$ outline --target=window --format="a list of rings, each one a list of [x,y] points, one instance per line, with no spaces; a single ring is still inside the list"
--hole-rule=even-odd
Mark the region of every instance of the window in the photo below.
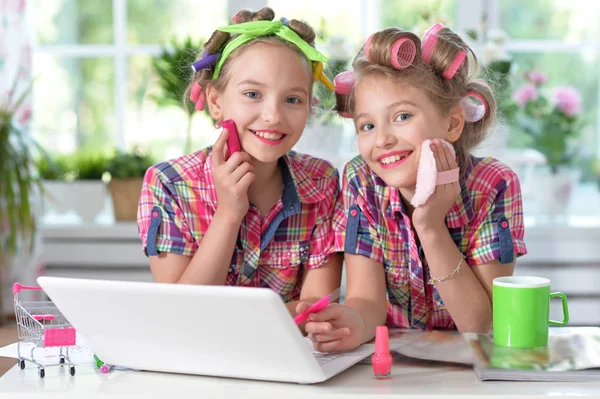
[[[597,199],[598,163],[600,148],[600,85],[600,27],[597,23],[600,19],[600,4],[578,0],[545,0],[533,2],[527,2],[512,0],[487,0],[490,13],[489,24],[491,28],[502,28],[509,37],[507,48],[514,61],[514,67],[512,81],[513,87],[519,87],[523,82],[523,72],[532,69],[544,72],[548,77],[547,86],[572,85],[580,92],[583,103],[583,117],[587,124],[580,134],[581,152],[576,164],[581,171],[581,182],[571,200],[570,214],[574,216],[587,216],[598,213]],[[509,144],[519,143],[521,139],[518,132],[511,132]]]
[[[306,20],[317,32],[317,47],[331,58],[334,41],[342,37],[345,54],[349,62],[369,34],[384,27],[397,26],[420,33],[434,22],[444,22],[464,37],[467,30],[474,29],[482,34],[495,28],[502,28],[508,35],[507,49],[514,59],[513,88],[522,82],[522,73],[525,69],[538,68],[547,74],[552,85],[571,84],[581,91],[587,127],[580,133],[584,151],[578,162],[583,172],[582,183],[589,186],[596,181],[600,137],[600,68],[600,5],[582,0],[541,0],[533,3],[511,0],[403,0],[346,0],[318,1],[256,0],[216,2],[189,0],[117,0],[107,1],[63,0],[34,0],[35,29],[34,74],[37,80],[34,95],[34,131],[45,147],[52,151],[68,152],[77,149],[110,150],[115,147],[126,149],[136,145],[149,148],[158,159],[181,155],[189,126],[185,113],[177,107],[159,107],[153,97],[157,92],[157,79],[150,62],[173,37],[180,40],[188,36],[197,42],[204,41],[218,25],[226,25],[233,11],[243,7],[258,9],[265,5],[272,7],[277,15]],[[200,148],[213,142],[211,122],[204,114],[195,113],[191,125],[193,147]],[[352,126],[346,123],[345,143],[336,150],[341,153],[339,165],[357,151]],[[518,145],[521,137],[511,131],[506,142],[510,146]],[[480,43],[471,43],[479,56],[484,51]],[[586,192],[598,192],[588,188]]]
[[[34,5],[35,30],[34,73],[37,79],[35,87],[33,131],[48,151],[70,152],[76,149],[110,151],[116,147],[124,149],[137,145],[150,149],[158,159],[182,154],[188,125],[185,113],[181,109],[159,107],[153,99],[157,86],[150,60],[161,52],[161,46],[167,45],[173,37],[181,40],[189,35],[196,43],[207,38],[216,26],[227,23],[227,2],[201,2],[190,0],[123,0],[103,1],[68,0],[35,0]],[[206,134],[201,133],[211,129],[209,119],[198,113],[193,120],[192,129],[195,146],[208,145]]]

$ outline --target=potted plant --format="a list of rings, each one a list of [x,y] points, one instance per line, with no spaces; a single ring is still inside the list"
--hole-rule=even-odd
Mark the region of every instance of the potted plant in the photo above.
[[[101,153],[76,153],[73,158],[75,177],[71,190],[71,196],[73,207],[84,223],[92,223],[98,215],[103,209],[106,203],[106,193],[105,184],[102,179],[107,170],[108,162],[108,157]]]
[[[184,150],[185,154],[191,152],[191,127],[192,117],[195,111],[194,103],[190,102],[184,102],[184,95],[190,83],[192,75],[191,65],[196,61],[196,56],[202,47],[203,40],[201,39],[195,42],[189,37],[180,42],[175,38],[171,40],[171,45],[163,48],[161,54],[152,60],[152,65],[158,79],[159,87],[159,93],[152,96],[155,102],[160,106],[174,106],[182,108],[186,113],[188,120],[188,126]]]
[[[539,171],[536,180],[540,185],[536,191],[539,195],[538,202],[541,214],[553,216],[564,214],[569,202],[572,191],[579,179],[581,172],[573,165],[579,151],[577,139],[585,124],[581,116],[582,108],[582,102],[579,92],[573,87],[569,86],[555,87],[547,89],[543,86],[547,81],[547,76],[540,72],[527,71],[525,77],[527,82],[514,93],[513,98],[517,106],[515,122],[519,130],[526,135],[526,145],[534,148],[544,155],[547,166]]]
[[[112,198],[114,213],[116,221],[135,221],[137,218],[137,209],[145,172],[154,162],[151,156],[142,152],[139,149],[135,149],[127,153],[121,153],[117,152],[108,162],[107,170],[110,176],[109,190]]]
[[[72,209],[72,202],[69,193],[70,185],[74,175],[72,162],[69,157],[64,155],[41,153],[36,164],[42,184],[44,188],[43,204],[43,212],[45,216],[60,215],[64,214]]]
[[[42,190],[39,174],[36,170],[35,151],[38,147],[25,128],[31,114],[29,108],[21,107],[30,90],[30,85],[17,96],[17,90],[17,78],[7,97],[0,107],[0,324],[4,323],[3,284],[12,268],[14,258],[32,252],[37,228],[35,217],[35,194]]]

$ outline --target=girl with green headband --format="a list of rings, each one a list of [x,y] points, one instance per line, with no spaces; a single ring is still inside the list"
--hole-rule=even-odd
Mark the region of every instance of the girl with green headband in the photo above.
[[[298,300],[314,302],[339,287],[341,275],[341,257],[333,252],[332,218],[335,205],[340,193],[338,171],[327,161],[291,151],[302,135],[310,112],[313,81],[332,85],[322,74],[322,63],[327,59],[314,48],[315,33],[309,25],[296,20],[273,21],[274,13],[269,7],[254,13],[244,10],[234,16],[234,24],[217,29],[205,44],[201,59],[193,65],[195,72],[187,94],[200,111],[207,106],[218,127],[224,120],[234,120],[242,150],[231,154],[227,146],[229,131],[224,128],[214,146],[154,166],[147,171],[139,204],[138,221],[140,236],[148,256],[155,281],[167,283],[268,287],[278,292],[294,316]]]

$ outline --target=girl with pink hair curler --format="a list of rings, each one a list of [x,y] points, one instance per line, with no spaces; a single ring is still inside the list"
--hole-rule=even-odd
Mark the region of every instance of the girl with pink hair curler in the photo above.
[[[516,257],[526,254],[520,184],[516,174],[505,165],[493,158],[475,158],[469,152],[482,141],[494,122],[496,105],[492,91],[486,81],[475,78],[477,61],[471,50],[458,35],[437,23],[420,38],[409,32],[391,28],[372,34],[353,62],[353,70],[339,75],[335,80],[338,113],[355,120],[360,155],[348,162],[344,171],[342,189],[343,201],[339,202],[333,224],[336,234],[335,249],[344,252],[347,275],[347,295],[344,305],[334,304],[310,316],[306,328],[318,351],[338,351],[352,348],[373,339],[377,325],[421,329],[457,329],[462,332],[488,332],[492,324],[492,281],[495,277],[513,274]]]

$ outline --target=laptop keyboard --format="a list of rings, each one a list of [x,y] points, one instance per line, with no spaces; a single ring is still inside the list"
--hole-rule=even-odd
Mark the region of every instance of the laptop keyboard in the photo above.
[[[314,355],[319,365],[322,366],[327,363],[341,356],[341,354],[329,353],[323,353],[315,352]]]

